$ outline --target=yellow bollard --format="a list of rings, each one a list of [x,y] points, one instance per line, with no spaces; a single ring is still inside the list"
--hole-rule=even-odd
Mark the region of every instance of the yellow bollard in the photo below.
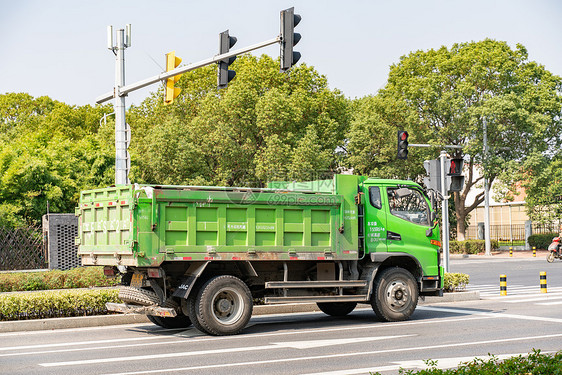
[[[507,276],[505,275],[500,275],[500,296],[506,296],[507,294]]]
[[[546,273],[547,272],[544,271],[540,272],[540,287],[541,293],[547,293],[547,282]]]
[[[509,250],[510,248],[509,252],[509,256],[512,257],[513,255],[513,250],[512,249],[514,248],[510,247]]]
[[[536,247],[533,247],[533,257],[536,257]]]

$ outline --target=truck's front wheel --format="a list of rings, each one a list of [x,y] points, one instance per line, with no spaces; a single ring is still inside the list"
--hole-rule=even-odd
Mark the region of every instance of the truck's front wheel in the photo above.
[[[211,278],[201,288],[198,293],[195,301],[196,313],[196,317],[199,324],[207,333],[214,335],[230,335],[239,333],[246,325],[251,317],[253,307],[251,293],[248,287],[243,281],[236,277],[228,275],[224,275]]]
[[[415,279],[410,272],[402,268],[397,267],[393,267],[384,270],[375,278],[373,293],[371,297],[371,304],[374,311],[378,318],[385,321],[400,321],[408,319],[414,311],[417,305],[419,293]]]

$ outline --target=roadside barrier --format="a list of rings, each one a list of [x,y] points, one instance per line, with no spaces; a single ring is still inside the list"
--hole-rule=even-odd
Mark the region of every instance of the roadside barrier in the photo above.
[[[533,248],[533,257],[536,257],[536,247],[533,246],[532,250]]]
[[[511,246],[509,249],[509,256],[512,257],[513,255],[513,249]]]
[[[500,275],[500,295],[502,296],[506,296],[507,294],[507,276],[505,275]]]
[[[547,282],[546,273],[547,272],[544,271],[540,272],[540,287],[541,293],[547,293]]]

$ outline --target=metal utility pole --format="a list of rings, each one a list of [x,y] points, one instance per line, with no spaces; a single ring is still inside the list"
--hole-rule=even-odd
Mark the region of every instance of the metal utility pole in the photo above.
[[[129,166],[129,157],[127,149],[128,145],[127,132],[125,95],[119,95],[120,89],[125,86],[125,65],[124,52],[126,48],[130,46],[131,34],[131,27],[129,23],[127,26],[127,33],[122,29],[117,30],[117,45],[113,46],[113,30],[112,26],[108,26],[108,48],[113,51],[116,57],[114,96],[115,100],[115,147],[116,151],[115,158],[115,185],[125,185],[130,183],[128,178]]]
[[[441,193],[443,197],[442,204],[442,243],[444,263],[444,268],[445,272],[449,272],[449,229],[448,206],[448,199],[446,183],[446,165],[447,155],[446,151],[441,151],[440,155],[441,163]]]
[[[487,122],[486,118],[483,118],[483,150],[484,154],[483,161],[484,185],[484,200],[485,204],[484,217],[484,223],[485,245],[485,256],[491,256],[491,248],[490,229],[489,206],[489,183],[486,172],[487,172],[488,153],[487,136]]]

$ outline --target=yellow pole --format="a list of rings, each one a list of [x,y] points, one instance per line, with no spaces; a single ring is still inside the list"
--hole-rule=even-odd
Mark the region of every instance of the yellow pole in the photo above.
[[[510,249],[509,252],[509,256],[512,257],[513,255],[513,248],[512,247],[508,248]]]
[[[533,247],[533,257],[536,257],[536,247]]]
[[[540,287],[541,293],[547,293],[547,282],[546,273],[547,272],[544,271],[540,272]]]
[[[506,296],[507,294],[507,276],[505,275],[500,275],[500,295],[502,296]]]

